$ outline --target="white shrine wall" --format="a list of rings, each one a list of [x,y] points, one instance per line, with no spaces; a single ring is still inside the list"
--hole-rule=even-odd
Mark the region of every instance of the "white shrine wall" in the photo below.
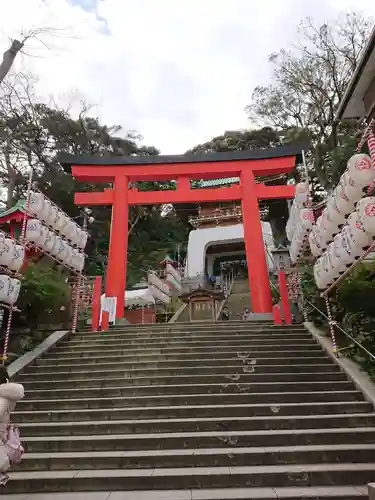
[[[209,246],[214,245],[244,242],[244,232],[243,223],[229,226],[220,226],[194,230],[190,232],[189,236],[187,254],[187,261],[185,269],[185,276],[191,278],[205,273],[205,265],[206,251]],[[270,223],[261,221],[262,226],[263,238],[269,250],[274,247],[274,242]],[[268,266],[272,270],[272,262],[270,257],[265,250]]]

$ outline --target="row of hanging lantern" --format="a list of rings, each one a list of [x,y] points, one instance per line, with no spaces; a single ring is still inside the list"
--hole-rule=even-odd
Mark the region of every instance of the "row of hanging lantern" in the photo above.
[[[355,205],[363,197],[365,188],[375,180],[375,170],[372,166],[371,160],[368,155],[358,154],[350,158],[348,162],[347,167],[337,186],[328,200],[326,207],[321,215],[318,219],[309,236],[309,241],[312,254],[317,257],[321,255],[339,232],[346,222],[347,218],[352,214],[352,218],[356,216]]]
[[[290,256],[292,263],[296,263],[301,256],[306,246],[308,236],[314,221],[314,217],[313,210],[309,207],[307,207],[309,200],[309,184],[307,180],[296,185],[296,193],[291,206],[290,215],[286,227],[286,234],[288,239],[291,243],[290,248]]]
[[[372,244],[375,237],[375,197],[365,197],[358,202],[356,208],[349,216],[347,222],[329,245],[326,250],[319,258],[314,266],[314,275],[315,281],[319,289],[325,289],[331,285],[352,265],[357,261]]]
[[[60,263],[76,272],[82,272],[85,260],[85,255],[76,248],[71,245],[59,235],[55,233],[46,226],[38,219],[29,219],[26,225],[25,240],[41,249],[45,253],[51,256]]]
[[[42,193],[31,191],[28,207],[28,211],[38,220],[50,228],[62,238],[67,240],[72,246],[83,250],[87,243],[88,237],[88,233],[77,224],[62,211]]]
[[[356,154],[349,159],[346,169],[328,201],[325,209],[310,233],[309,240],[311,251],[314,256],[319,257],[314,267],[314,278],[319,289],[325,289],[331,285],[352,265],[357,261],[372,244],[375,233],[375,197],[363,197],[367,187],[375,181],[375,170],[369,156],[364,154]]]
[[[0,303],[10,306],[13,306],[16,302],[18,298],[21,286],[21,283],[16,274],[21,268],[24,262],[25,255],[25,251],[24,247],[16,242],[15,240],[4,233],[0,232]]]

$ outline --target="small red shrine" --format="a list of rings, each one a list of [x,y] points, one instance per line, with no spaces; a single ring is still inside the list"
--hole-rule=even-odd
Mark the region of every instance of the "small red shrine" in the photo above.
[[[241,204],[248,271],[252,300],[252,310],[256,313],[272,313],[272,301],[259,210],[259,200],[293,198],[294,194],[294,186],[288,185],[266,186],[260,179],[271,175],[290,173],[301,159],[302,147],[294,145],[288,146],[261,150],[197,155],[104,157],[92,156],[82,157],[65,154],[61,155],[59,159],[65,170],[81,181],[93,183],[111,183],[112,187],[101,192],[88,192],[76,193],[74,202],[78,205],[112,205],[112,216],[109,253],[105,292],[107,297],[117,297],[116,318],[124,317],[124,303],[126,280],[128,233],[128,205],[178,204],[183,203],[205,203],[237,201]],[[218,189],[206,188],[194,188],[191,182],[212,179],[234,177],[240,177],[240,184]],[[176,189],[144,192],[130,186],[139,181],[162,181],[176,180]]]

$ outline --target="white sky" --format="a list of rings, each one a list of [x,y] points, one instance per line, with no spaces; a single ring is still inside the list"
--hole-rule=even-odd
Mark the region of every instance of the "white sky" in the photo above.
[[[355,9],[369,16],[375,15],[374,0],[316,0],[306,3],[301,0],[106,0],[0,0],[0,48],[6,48],[11,37],[19,37],[22,30],[27,31],[33,27],[50,27],[61,30],[53,37],[46,35],[43,39],[50,49],[32,43],[28,49],[30,56],[22,56],[17,62],[16,69],[30,70],[39,77],[38,91],[46,100],[51,94],[62,106],[74,96],[76,105],[81,98],[97,106],[93,112],[107,124],[121,124],[127,129],[134,129],[144,137],[143,143],[158,147],[164,153],[180,153],[225,131],[249,127],[244,107],[251,102],[251,94],[256,85],[269,83],[270,76],[269,53],[290,45],[295,37],[295,28],[304,17],[311,16],[319,22],[335,19],[340,12]]]

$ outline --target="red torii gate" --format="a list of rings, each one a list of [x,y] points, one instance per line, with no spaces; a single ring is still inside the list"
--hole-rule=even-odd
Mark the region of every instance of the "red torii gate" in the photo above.
[[[301,159],[301,147],[289,146],[262,150],[198,155],[105,157],[93,156],[82,157],[64,154],[58,157],[66,172],[71,172],[76,179],[86,182],[112,183],[113,187],[102,192],[81,192],[75,194],[75,204],[80,205],[112,205],[112,215],[109,252],[105,292],[107,297],[117,297],[116,317],[121,319],[124,315],[127,261],[128,233],[128,205],[142,205],[217,202],[240,200],[242,205],[245,244],[253,313],[272,313],[272,301],[259,210],[258,201],[262,199],[294,198],[294,187],[289,185],[266,186],[255,181],[255,176],[265,176],[289,173]],[[240,176],[240,184],[229,187],[205,189],[191,189],[191,180],[222,178]],[[129,182],[146,181],[166,181],[175,180],[177,184],[176,190],[141,192],[134,188],[129,189]]]

